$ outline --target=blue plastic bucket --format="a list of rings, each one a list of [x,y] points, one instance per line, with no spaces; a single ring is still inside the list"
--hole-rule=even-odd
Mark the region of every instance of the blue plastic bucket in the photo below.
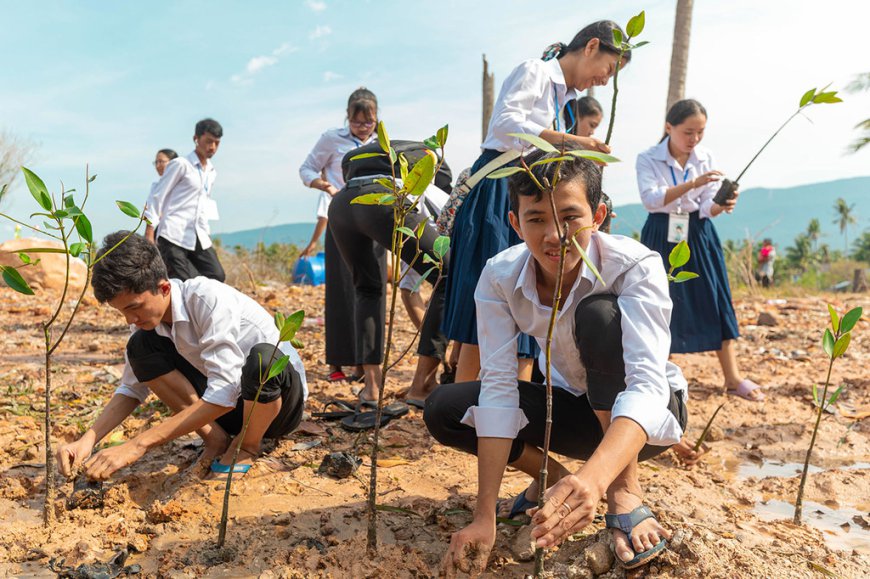
[[[306,285],[318,286],[325,283],[325,254],[321,252],[312,257],[301,257],[298,261],[294,269],[293,279],[294,283]]]

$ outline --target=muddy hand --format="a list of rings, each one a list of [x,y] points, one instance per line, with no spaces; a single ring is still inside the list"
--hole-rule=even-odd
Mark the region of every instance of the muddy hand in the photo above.
[[[92,452],[94,444],[86,438],[87,434],[75,442],[60,446],[55,453],[55,459],[60,473],[68,478],[72,476],[74,472]]]
[[[448,578],[456,577],[458,571],[474,576],[481,574],[485,569],[490,553],[495,541],[495,526],[494,521],[474,521],[469,525],[452,535],[450,545],[442,561],[441,568],[442,575]]]
[[[546,501],[541,509],[531,509],[533,529],[531,535],[537,547],[549,548],[557,545],[570,535],[581,530],[593,521],[596,507],[601,495],[588,482],[576,475],[570,475],[563,478],[549,489],[545,496]]]
[[[132,464],[144,455],[145,449],[135,442],[135,439],[120,445],[105,449],[92,456],[85,464],[85,473],[88,478],[95,480],[105,480],[118,470]]]

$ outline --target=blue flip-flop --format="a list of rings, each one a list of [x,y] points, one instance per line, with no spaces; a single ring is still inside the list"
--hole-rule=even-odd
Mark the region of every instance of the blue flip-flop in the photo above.
[[[626,534],[631,544],[633,529],[643,521],[649,518],[655,518],[651,510],[645,505],[641,505],[629,513],[625,514],[605,514],[605,523],[607,528],[615,528],[620,530]],[[646,564],[659,555],[666,548],[667,542],[663,538],[659,543],[648,550],[638,553],[631,560],[623,561],[617,554],[616,558],[620,565],[626,569],[632,569]]]
[[[527,488],[517,495],[513,500],[510,512],[507,517],[507,519],[512,519],[521,514],[525,514],[527,510],[538,506],[537,501],[533,501],[526,498],[526,494]],[[498,503],[496,509],[498,512]]]
[[[231,465],[222,465],[217,457],[212,463],[210,467],[211,472],[221,474],[228,474],[231,470]],[[244,474],[248,472],[252,466],[251,464],[236,464],[232,470],[233,474]]]

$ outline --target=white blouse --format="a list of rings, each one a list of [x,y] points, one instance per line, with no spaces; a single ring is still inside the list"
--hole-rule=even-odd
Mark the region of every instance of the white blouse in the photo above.
[[[667,189],[692,180],[707,172],[715,170],[715,165],[711,153],[705,147],[695,146],[684,168],[671,156],[668,147],[669,138],[639,154],[636,163],[637,180],[642,203],[650,213],[673,213],[680,210],[684,213],[699,211],[699,218],[712,218],[711,211],[715,195],[721,185],[721,181],[713,181],[705,185],[692,189],[665,206],[664,201]]]
[[[490,120],[487,136],[481,146],[484,149],[493,149],[504,152],[510,150],[521,150],[529,145],[523,141],[507,135],[510,133],[526,133],[538,136],[543,130],[551,128],[564,131],[565,127],[553,125],[568,100],[579,96],[574,89],[568,90],[558,59],[547,60],[533,59],[525,61],[515,68],[503,83]]]

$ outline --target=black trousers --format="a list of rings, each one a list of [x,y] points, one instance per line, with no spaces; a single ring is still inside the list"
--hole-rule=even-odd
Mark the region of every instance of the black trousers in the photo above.
[[[161,237],[157,237],[157,246],[165,264],[170,278],[176,278],[182,281],[196,277],[202,276],[224,282],[226,278],[225,272],[217,256],[214,246],[207,249],[203,249],[198,237],[193,251],[181,247]]]
[[[553,452],[576,459],[588,460],[603,439],[603,432],[594,410],[612,411],[616,396],[625,389],[625,376],[622,344],[621,313],[614,295],[596,295],[584,299],[578,306],[575,316],[575,340],[587,372],[587,392],[579,397],[561,388],[553,388],[553,425],[550,448]],[[460,423],[469,407],[478,405],[481,382],[440,385],[427,399],[424,414],[424,420],[430,432],[439,443],[477,455],[477,434],[474,428]],[[526,444],[541,448],[543,444],[546,415],[546,386],[519,380],[520,407],[529,422],[518,434],[511,447],[509,462],[514,462],[519,458]],[[671,391],[668,408],[684,429],[687,423],[687,411],[681,395]],[[664,452],[668,447],[646,444],[637,457],[642,461]]]
[[[394,223],[393,208],[389,206],[350,204],[358,195],[386,191],[380,185],[347,186],[332,199],[329,211],[329,225],[339,250],[352,275],[355,291],[355,304],[357,352],[361,364],[378,364],[383,361],[386,291],[386,269],[383,257],[384,248],[390,248]],[[424,319],[417,354],[443,359],[447,341],[440,329],[444,305],[445,285],[442,281],[434,290]],[[418,212],[406,216],[405,226],[413,230],[422,222],[426,223],[420,242],[420,250],[434,259],[433,244],[438,235],[430,220]],[[409,240],[404,246],[401,258],[423,276],[433,265],[423,262],[423,254],[415,260],[416,244]],[[433,271],[426,280],[433,285],[437,277]],[[449,257],[445,255],[443,275],[447,274]]]
[[[356,339],[355,290],[351,271],[344,261],[335,241],[329,220],[325,235],[325,308],[324,312],[325,340],[325,355],[327,364],[338,366],[352,366],[360,363],[356,348]],[[385,251],[378,245],[374,251],[380,250],[379,260],[383,261]]]
[[[176,370],[180,371],[190,382],[200,398],[207,388],[207,378],[180,354],[170,339],[159,335],[154,331],[137,330],[129,339],[126,347],[128,360],[137,380],[144,383]],[[263,385],[258,402],[267,403],[282,398],[281,410],[264,434],[265,438],[279,438],[292,432],[300,423],[304,408],[304,395],[300,376],[289,363],[283,371]],[[245,400],[253,401],[260,386],[261,364],[263,375],[267,372],[267,365],[273,354],[274,344],[260,343],[251,349],[242,368],[240,379],[241,385],[241,395],[235,408],[215,420],[227,433],[234,435],[240,433],[243,423],[243,405]],[[275,354],[275,359],[281,358],[281,351]]]

